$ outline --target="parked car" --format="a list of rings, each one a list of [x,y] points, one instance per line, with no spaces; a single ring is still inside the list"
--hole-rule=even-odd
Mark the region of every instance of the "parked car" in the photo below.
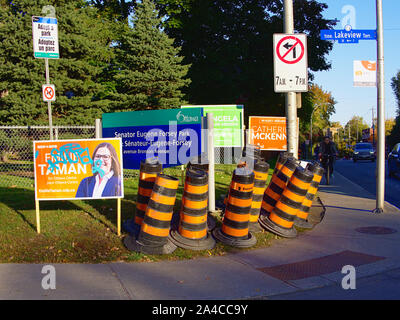
[[[400,174],[400,143],[396,144],[388,156],[388,167],[389,175],[390,177],[394,177],[396,174]]]
[[[376,157],[375,151],[371,143],[357,143],[354,148],[353,155],[353,161],[355,162],[359,160],[368,160],[375,161]]]

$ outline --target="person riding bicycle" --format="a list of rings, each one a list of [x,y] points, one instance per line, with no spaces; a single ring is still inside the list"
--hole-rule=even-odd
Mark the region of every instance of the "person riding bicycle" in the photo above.
[[[324,168],[326,169],[328,164],[329,166],[329,171],[331,177],[333,173],[333,168],[334,156],[338,157],[338,152],[337,150],[334,142],[332,142],[329,136],[325,136],[322,141],[320,145],[319,155],[318,155]]]

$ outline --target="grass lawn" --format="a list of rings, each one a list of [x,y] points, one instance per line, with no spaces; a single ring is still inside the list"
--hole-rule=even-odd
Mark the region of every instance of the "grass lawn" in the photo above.
[[[99,263],[113,261],[157,261],[163,259],[175,260],[180,259],[188,259],[200,256],[222,255],[228,252],[251,249],[237,249],[218,243],[214,250],[194,251],[178,248],[173,254],[161,256],[146,255],[129,251],[124,246],[122,240],[126,233],[119,238],[116,234],[116,200],[66,201],[40,201],[42,235],[36,233],[34,190],[32,183],[28,188],[15,184],[10,184],[5,175],[0,175],[0,263]],[[122,221],[133,217],[135,210],[135,202],[137,191],[138,177],[125,179],[125,197],[122,201]],[[216,165],[216,199],[227,193],[229,186],[234,165]],[[252,248],[269,246],[278,237],[268,232],[260,232],[256,234],[258,244]],[[165,173],[178,177],[182,177],[181,167],[164,169]],[[183,188],[181,183],[178,193],[175,209],[179,211]],[[221,225],[221,218],[216,216],[217,226]],[[274,171],[270,169],[269,179]],[[273,162],[270,168],[274,168]]]

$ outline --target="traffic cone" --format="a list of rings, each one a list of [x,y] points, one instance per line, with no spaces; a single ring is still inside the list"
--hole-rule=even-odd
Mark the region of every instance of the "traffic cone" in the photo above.
[[[208,175],[206,172],[198,170],[187,170],[180,214],[179,228],[170,230],[170,239],[176,246],[187,249],[196,250],[202,250],[213,249],[215,245],[215,241],[208,232],[207,219],[208,212],[207,208],[208,200]]]
[[[228,197],[227,207],[226,208],[224,214],[222,227],[214,229],[212,233],[215,238],[223,243],[236,247],[250,247],[256,244],[256,238],[249,230],[250,209],[251,207],[254,184],[254,172],[246,168],[237,168],[234,171]]]
[[[264,193],[266,188],[266,183],[268,176],[269,164],[263,161],[259,161],[254,164],[254,172],[255,176],[254,181],[254,187],[253,191],[252,202],[250,212],[249,227],[250,231],[257,232],[263,230],[258,222],[259,217]]]
[[[207,174],[209,170],[209,164],[208,160],[207,155],[206,153],[202,153],[201,155],[191,158],[187,166],[187,170],[193,169],[196,170],[201,170],[206,172]]]
[[[324,172],[323,168],[318,165],[320,164],[316,163],[311,163],[307,164],[306,168],[314,174],[314,176],[310,186],[306,195],[294,221],[295,226],[307,229],[311,229],[314,225],[308,221],[308,218],[312,203],[316,194],[321,180]]]
[[[295,158],[289,157],[285,155],[281,155],[278,160],[273,174],[269,185],[265,190],[262,202],[260,213],[261,216],[267,216],[271,213],[277,202],[280,198],[295,170],[298,166]]]
[[[176,194],[179,184],[179,179],[163,174],[159,174],[156,179],[151,196],[147,206],[146,210],[137,241],[135,237],[129,236],[125,238],[124,242],[127,248],[133,251],[149,254],[165,254],[172,253],[177,247],[168,239],[173,211],[176,198]]]
[[[297,236],[297,230],[293,227],[295,218],[308,190],[313,178],[313,173],[299,166],[295,170],[287,186],[269,216],[264,215],[260,216],[259,223],[267,230],[280,236],[288,238],[293,238]]]
[[[133,219],[130,219],[124,222],[123,229],[132,235],[138,235],[142,223],[144,218],[146,209],[152,192],[157,175],[162,172],[162,165],[157,158],[150,158],[140,163],[139,184],[136,205],[136,211]]]

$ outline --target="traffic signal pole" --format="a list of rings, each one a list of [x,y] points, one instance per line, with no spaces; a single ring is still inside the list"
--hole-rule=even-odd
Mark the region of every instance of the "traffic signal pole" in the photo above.
[[[377,134],[378,138],[377,145],[377,181],[376,206],[375,213],[380,213],[384,212],[385,177],[385,132],[384,109],[385,109],[384,102],[384,51],[383,28],[382,0],[376,0],[377,28],[377,59],[378,63],[377,70],[377,103],[378,107],[377,114]]]
[[[298,158],[298,147],[297,124],[297,115],[296,96],[296,92],[287,92],[285,95],[285,107],[287,122],[287,151],[293,153],[294,157]],[[289,34],[294,34],[294,27],[293,4],[293,0],[284,0],[284,33]]]

